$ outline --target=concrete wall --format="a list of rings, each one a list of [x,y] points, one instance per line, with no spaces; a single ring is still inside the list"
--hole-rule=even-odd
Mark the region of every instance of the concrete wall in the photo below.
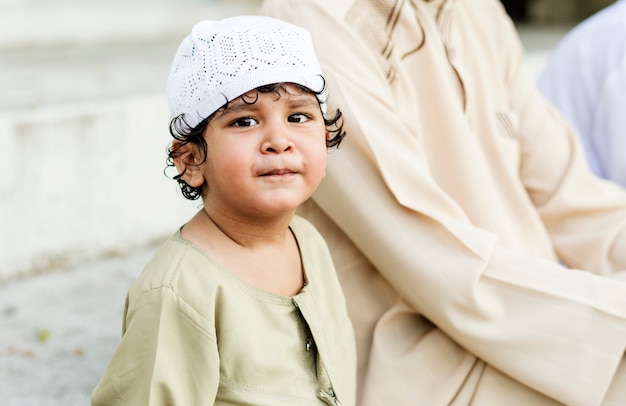
[[[191,24],[201,19],[214,18],[248,12],[255,9],[259,2],[255,0],[171,0],[152,1],[122,0],[92,1],[50,0],[46,1],[0,0],[0,50],[21,50],[31,48],[49,48],[86,45],[121,44],[132,42],[153,42],[176,38],[189,30]]]
[[[195,210],[198,203],[190,204],[177,194],[175,182],[163,176],[165,150],[169,136],[166,131],[168,111],[162,97],[156,95],[76,104],[69,104],[29,110],[3,112],[0,116],[0,132],[3,141],[0,156],[2,179],[0,183],[0,259],[0,278],[40,270],[50,270],[74,261],[108,253],[122,252],[158,239],[170,233]]]
[[[138,90],[131,85],[142,80],[142,72],[132,71],[126,82],[112,80],[100,87],[120,86],[115,92],[106,92],[95,87],[93,92],[85,91],[86,84],[78,80],[81,73],[72,71],[78,61],[54,67],[56,51],[107,46],[113,56],[117,45],[142,49],[141,43],[178,43],[197,20],[254,11],[255,1],[200,2],[149,5],[125,4],[100,2],[96,6],[69,5],[64,2],[42,5],[13,0],[5,0],[0,5],[0,87],[0,93],[18,95],[30,91],[28,102],[4,100],[0,113],[0,281],[41,271],[48,271],[77,261],[125,252],[139,246],[160,241],[169,235],[196,211],[199,203],[186,201],[178,191],[175,182],[164,175],[166,148],[170,139],[167,129],[169,115],[164,94],[165,66],[154,72],[156,85]],[[96,61],[94,77],[101,75]],[[175,48],[170,46],[166,49],[173,56]],[[56,71],[58,75],[46,77],[51,71]],[[34,58],[44,52],[47,58]]]

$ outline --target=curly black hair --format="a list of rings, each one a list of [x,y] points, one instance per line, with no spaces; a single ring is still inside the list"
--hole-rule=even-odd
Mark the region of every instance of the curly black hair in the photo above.
[[[226,108],[229,102],[227,102],[215,112],[194,127],[189,126],[182,114],[172,118],[169,125],[169,131],[172,136],[179,143],[173,143],[167,148],[166,170],[174,166],[174,159],[180,155],[180,148],[188,144],[196,144],[201,155],[199,164],[204,163],[206,159],[207,147],[206,141],[204,137],[204,133],[210,121],[216,113]],[[333,136],[326,140],[327,149],[338,148],[346,135],[343,126],[342,113],[338,108],[332,118],[323,117],[326,128]],[[172,178],[178,182],[182,194],[186,199],[193,200],[199,199],[202,195],[202,187],[193,187],[186,183],[182,178],[184,171]],[[286,83],[277,83],[258,87],[255,89],[259,94],[274,93],[280,98],[280,91],[287,92]],[[312,94],[319,98],[324,91],[315,92],[308,88],[297,84],[292,84],[300,90],[306,93]],[[258,98],[254,98],[249,100],[244,99],[245,103],[254,104]]]

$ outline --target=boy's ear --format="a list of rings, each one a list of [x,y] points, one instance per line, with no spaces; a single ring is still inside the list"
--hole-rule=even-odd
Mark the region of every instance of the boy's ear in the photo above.
[[[179,174],[182,174],[181,179],[185,181],[190,186],[197,188],[202,186],[205,181],[201,167],[197,162],[199,161],[198,152],[196,146],[190,143],[185,144],[177,140],[174,140],[171,148],[177,152],[173,158],[174,164]]]

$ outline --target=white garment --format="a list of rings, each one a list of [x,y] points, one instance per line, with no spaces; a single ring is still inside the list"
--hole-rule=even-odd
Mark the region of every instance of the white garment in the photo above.
[[[551,54],[539,79],[539,87],[543,94],[563,113],[580,135],[591,169],[600,176],[626,186],[626,94],[626,1],[620,0],[585,20],[568,33]]]

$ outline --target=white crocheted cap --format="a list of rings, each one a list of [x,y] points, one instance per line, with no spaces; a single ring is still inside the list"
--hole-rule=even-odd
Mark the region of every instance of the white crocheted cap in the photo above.
[[[276,83],[289,82],[304,86],[316,92],[324,90],[324,81],[321,68],[315,53],[310,34],[304,29],[270,17],[260,16],[240,16],[214,21],[202,21],[194,26],[191,33],[180,44],[170,69],[167,85],[167,96],[172,117],[183,114],[188,125],[194,127],[225,104],[247,92],[260,86]],[[323,94],[319,99],[323,110],[326,108]]]

